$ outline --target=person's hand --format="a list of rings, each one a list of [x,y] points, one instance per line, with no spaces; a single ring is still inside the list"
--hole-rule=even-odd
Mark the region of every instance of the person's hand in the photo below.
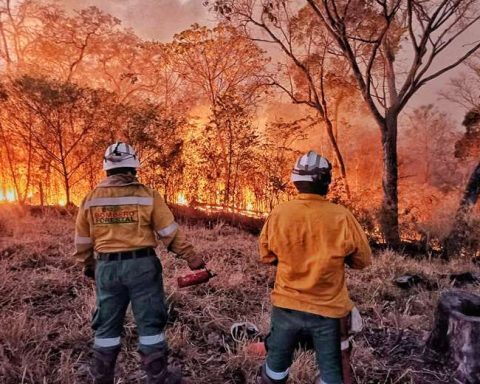
[[[88,265],[84,267],[84,275],[89,278],[91,279],[95,279],[95,267],[92,265]]]
[[[195,255],[188,260],[188,265],[191,270],[197,270],[205,268],[205,262],[202,257],[198,255]]]

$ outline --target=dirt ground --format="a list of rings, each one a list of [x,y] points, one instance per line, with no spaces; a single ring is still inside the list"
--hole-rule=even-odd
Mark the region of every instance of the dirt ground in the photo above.
[[[89,348],[92,342],[90,320],[94,307],[94,284],[83,276],[81,270],[72,260],[73,216],[52,213],[35,217],[11,207],[3,209],[0,216],[0,384],[36,383],[51,384],[89,383],[86,369],[90,356]],[[248,321],[257,325],[262,336],[268,334],[270,309],[269,292],[274,282],[274,269],[258,263],[256,237],[226,225],[218,224],[214,228],[184,227],[198,250],[206,256],[210,268],[219,275],[206,285],[179,290],[176,286],[176,277],[187,271],[186,263],[160,251],[171,314],[167,335],[172,352],[172,364],[180,364],[186,376],[195,384],[232,384],[251,383],[263,359],[250,355],[245,348],[248,341],[235,342],[230,333],[231,324],[238,321]],[[435,305],[441,291],[453,287],[448,275],[452,272],[480,272],[478,267],[464,260],[455,260],[448,264],[408,259],[392,252],[385,251],[375,255],[374,265],[364,272],[348,272],[351,295],[364,316],[365,330],[354,339],[353,364],[357,383],[455,383],[447,364],[433,358],[424,358],[423,347],[431,326]],[[125,325],[122,350],[117,371],[118,383],[141,383],[143,379],[136,353],[136,331],[130,312]],[[312,352],[299,351],[291,372],[291,383],[312,383],[316,373]],[[425,283],[406,290],[395,287],[393,278],[408,272],[425,278]],[[470,284],[462,287],[480,294],[480,286]]]

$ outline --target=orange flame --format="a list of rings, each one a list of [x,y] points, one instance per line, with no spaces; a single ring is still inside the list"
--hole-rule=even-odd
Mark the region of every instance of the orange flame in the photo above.
[[[0,201],[5,202],[13,202],[17,200],[16,193],[12,188],[7,188],[5,191],[1,191],[0,189]]]
[[[176,203],[180,205],[188,205],[188,201],[184,193],[182,192],[181,192],[177,194]]]
[[[248,211],[253,212],[255,207],[255,196],[253,192],[250,189],[246,188],[243,190],[243,194],[245,197],[245,210]]]

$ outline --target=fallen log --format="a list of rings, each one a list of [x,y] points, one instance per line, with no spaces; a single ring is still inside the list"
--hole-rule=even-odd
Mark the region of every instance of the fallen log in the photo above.
[[[456,368],[456,373],[460,382],[467,384],[480,384],[480,296],[469,292],[458,290],[452,290],[443,293],[440,298],[435,315],[435,319],[433,329],[427,341],[427,349],[435,352],[452,361]]]

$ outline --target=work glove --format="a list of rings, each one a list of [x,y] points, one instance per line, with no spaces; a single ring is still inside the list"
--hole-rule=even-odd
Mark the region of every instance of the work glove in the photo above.
[[[191,270],[197,270],[202,269],[206,267],[205,263],[202,257],[198,255],[194,255],[188,259],[188,265]]]
[[[84,271],[83,271],[85,276],[91,279],[95,279],[95,266],[93,265],[88,265],[84,267]]]

